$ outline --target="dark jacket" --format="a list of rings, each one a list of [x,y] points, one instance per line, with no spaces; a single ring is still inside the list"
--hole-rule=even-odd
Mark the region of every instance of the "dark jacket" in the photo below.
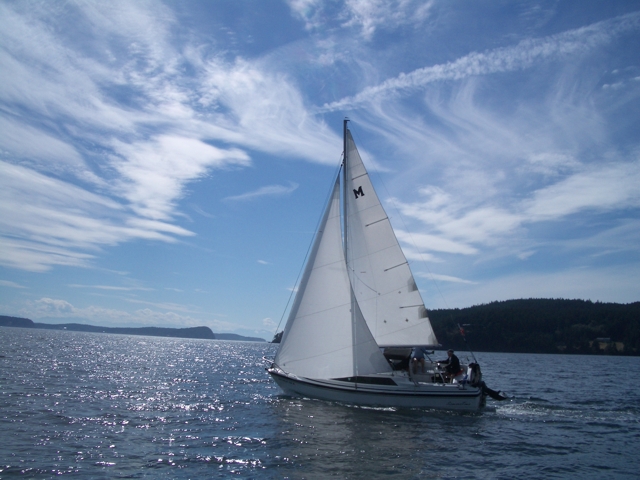
[[[458,358],[455,354],[452,353],[451,357],[439,362],[439,363],[443,363],[448,365],[445,367],[445,371],[451,374],[455,374],[459,372],[461,369],[460,362]]]

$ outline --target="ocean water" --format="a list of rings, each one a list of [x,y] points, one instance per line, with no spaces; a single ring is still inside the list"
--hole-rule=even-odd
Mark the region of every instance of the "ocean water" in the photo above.
[[[640,478],[640,381],[640,358],[476,353],[488,385],[511,396],[504,402],[489,401],[481,413],[459,413],[412,409],[373,409],[283,396],[266,372],[263,356],[274,355],[276,346],[264,343],[159,338],[0,327],[0,478],[194,478],[342,478],[346,479],[393,478],[548,479],[552,478],[611,479]]]

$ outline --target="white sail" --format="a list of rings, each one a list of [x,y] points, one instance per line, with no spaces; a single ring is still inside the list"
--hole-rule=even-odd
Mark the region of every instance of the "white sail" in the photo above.
[[[337,180],[330,201],[327,207],[314,243],[293,305],[287,323],[275,361],[278,366],[289,373],[307,378],[326,379],[348,377],[390,371],[390,367],[374,340],[351,293],[342,244],[339,197],[339,185]],[[352,317],[352,300],[354,313]]]
[[[347,264],[352,287],[367,324],[379,346],[438,345],[422,299],[406,259],[400,247],[387,215],[376,194],[349,130],[346,130],[346,153],[347,160],[345,200],[347,205]]]

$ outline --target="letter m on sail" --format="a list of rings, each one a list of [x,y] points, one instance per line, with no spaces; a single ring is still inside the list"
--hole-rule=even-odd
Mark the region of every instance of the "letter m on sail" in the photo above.
[[[358,189],[353,189],[353,193],[354,193],[356,200],[359,196],[363,196],[365,195],[363,191],[362,186],[359,186]]]

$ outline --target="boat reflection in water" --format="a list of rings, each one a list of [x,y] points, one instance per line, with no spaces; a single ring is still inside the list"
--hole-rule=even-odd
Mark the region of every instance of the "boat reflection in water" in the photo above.
[[[459,448],[452,450],[447,443],[453,436],[458,437],[456,441],[465,446],[479,448],[478,441],[471,435],[461,435],[460,432],[475,433],[486,420],[481,415],[470,413],[452,413],[440,411],[399,409],[387,407],[360,407],[307,399],[302,400],[280,397],[273,404],[274,417],[278,417],[278,436],[283,446],[278,453],[279,457],[269,461],[278,465],[283,476],[290,469],[292,478],[297,478],[295,472],[303,472],[305,478],[378,478],[390,474],[400,475],[400,478],[417,478],[421,475],[437,476],[438,472],[450,475],[453,465],[459,474],[471,473],[477,466],[458,458]]]

